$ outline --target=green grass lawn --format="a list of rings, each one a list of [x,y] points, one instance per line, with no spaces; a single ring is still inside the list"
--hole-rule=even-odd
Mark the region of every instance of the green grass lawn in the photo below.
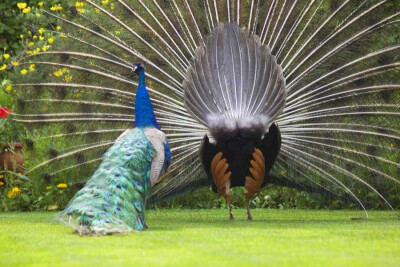
[[[310,266],[400,266],[400,221],[395,213],[386,211],[369,212],[370,219],[352,220],[363,216],[363,212],[357,211],[266,210],[253,210],[254,221],[246,221],[245,210],[234,210],[236,221],[228,221],[227,210],[152,210],[147,213],[147,222],[150,229],[144,232],[125,235],[98,237],[81,237],[56,221],[56,213],[0,213],[0,266],[46,266],[113,266],[117,265],[132,266],[161,266],[165,265],[178,266],[236,266],[253,265],[267,266],[275,265]]]

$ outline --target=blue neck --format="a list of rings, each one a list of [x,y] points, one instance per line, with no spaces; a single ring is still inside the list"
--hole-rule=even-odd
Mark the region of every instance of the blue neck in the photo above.
[[[145,73],[143,69],[138,71],[139,81],[138,88],[136,93],[135,106],[135,120],[134,127],[154,127],[160,130],[160,128],[156,120],[150,98],[145,85]]]

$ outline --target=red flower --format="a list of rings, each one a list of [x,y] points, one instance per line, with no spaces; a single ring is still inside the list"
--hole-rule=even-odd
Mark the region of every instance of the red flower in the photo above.
[[[6,107],[2,108],[4,107],[0,107],[0,118],[7,118],[8,116],[8,114],[12,113],[11,110],[10,110]]]

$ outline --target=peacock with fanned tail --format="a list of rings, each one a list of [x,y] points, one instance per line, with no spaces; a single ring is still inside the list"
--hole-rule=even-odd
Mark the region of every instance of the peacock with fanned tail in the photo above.
[[[15,70],[34,64],[36,69],[33,74],[18,77],[20,111],[13,114],[13,118],[32,126],[34,136],[27,143],[36,159],[27,174],[52,184],[68,177],[69,182],[81,183],[98,165],[104,152],[133,121],[131,101],[136,95],[131,90],[137,83],[131,72],[133,59],[147,63],[148,90],[153,102],[155,115],[171,146],[172,162],[166,177],[150,191],[149,201],[153,202],[211,184],[215,192],[225,197],[229,205],[232,199],[231,187],[244,186],[247,203],[267,184],[283,185],[318,194],[324,198],[352,199],[364,209],[366,190],[392,208],[389,197],[398,194],[400,158],[399,90],[400,4],[395,1],[311,0],[307,1],[265,0],[234,0],[104,1],[89,0],[62,4],[62,8],[45,11],[42,18],[50,22],[46,33],[56,38],[49,51],[35,51],[34,45]]]

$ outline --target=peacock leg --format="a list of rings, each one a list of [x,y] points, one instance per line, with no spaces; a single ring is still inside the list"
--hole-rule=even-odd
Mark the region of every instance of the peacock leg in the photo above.
[[[234,220],[234,219],[232,211],[231,202],[233,197],[231,193],[230,192],[230,180],[228,180],[225,184],[225,189],[224,196],[227,202],[228,206],[229,214],[229,218],[230,220]]]
[[[228,196],[230,197],[228,201],[228,197],[227,199],[226,197],[229,211],[229,216],[230,220],[234,220],[233,214],[232,211],[231,202],[232,196]]]
[[[246,204],[247,210],[248,220],[253,220],[250,210],[250,199],[247,199],[246,197]]]

